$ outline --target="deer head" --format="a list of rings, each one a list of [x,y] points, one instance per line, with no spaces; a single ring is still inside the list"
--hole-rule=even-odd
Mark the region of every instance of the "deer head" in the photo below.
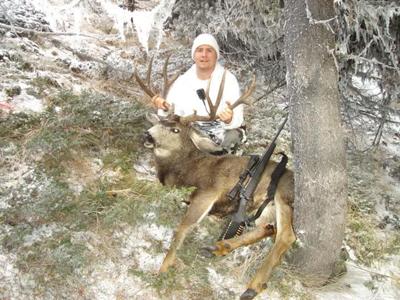
[[[193,127],[181,122],[179,116],[174,116],[174,118],[168,117],[163,118],[155,114],[147,114],[146,117],[149,122],[153,125],[150,129],[145,132],[144,146],[149,149],[153,149],[155,156],[159,158],[167,158],[173,155],[186,156],[194,151],[209,152],[217,151],[222,149],[216,149],[214,144],[200,132]]]

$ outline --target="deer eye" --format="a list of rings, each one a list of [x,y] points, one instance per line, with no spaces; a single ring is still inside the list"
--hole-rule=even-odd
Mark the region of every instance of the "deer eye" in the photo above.
[[[174,133],[179,133],[180,131],[180,129],[176,128],[171,128],[171,131]]]

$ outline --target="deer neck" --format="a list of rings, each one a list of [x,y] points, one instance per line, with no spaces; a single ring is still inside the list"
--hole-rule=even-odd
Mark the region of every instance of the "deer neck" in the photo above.
[[[167,157],[157,157],[155,158],[157,165],[164,168],[164,167],[172,170],[175,166],[179,169],[182,164],[187,162],[192,161],[198,160],[204,157],[208,156],[209,155],[200,151],[193,145],[191,145],[190,149],[186,148],[182,148],[182,149],[183,150],[174,152],[173,154]]]
[[[196,176],[192,173],[196,172],[196,166],[200,165],[202,160],[209,158],[210,155],[203,153],[193,146],[190,150],[186,149],[183,151],[178,151],[167,159],[156,158],[156,164],[157,168],[158,178],[162,184],[168,185],[185,186],[196,186],[196,182],[192,181]]]

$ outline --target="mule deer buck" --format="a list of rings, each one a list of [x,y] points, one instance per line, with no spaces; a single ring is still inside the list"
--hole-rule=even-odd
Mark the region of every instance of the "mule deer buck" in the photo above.
[[[199,133],[190,125],[192,121],[199,119],[196,115],[186,117],[172,116],[162,119],[153,113],[147,117],[153,125],[145,134],[145,147],[153,149],[156,165],[158,178],[163,185],[181,187],[188,186],[196,188],[187,201],[189,204],[185,216],[176,230],[168,252],[160,268],[159,272],[165,272],[175,263],[177,251],[194,225],[200,223],[205,216],[210,213],[220,217],[233,213],[239,204],[228,200],[226,195],[236,183],[240,175],[247,166],[250,157],[241,157],[230,155],[216,156],[200,151],[196,146],[202,138]],[[269,202],[252,230],[230,239],[218,241],[215,245],[205,248],[214,256],[224,256],[240,246],[252,244],[266,237],[272,237],[275,241],[268,255],[252,279],[247,286],[247,290],[241,295],[240,299],[252,299],[266,288],[266,284],[275,266],[279,264],[282,257],[296,239],[292,226],[292,207],[294,195],[294,186],[293,173],[286,168],[277,186],[273,201]],[[248,206],[248,211],[252,211],[259,207],[265,198],[267,188],[271,180],[271,175],[278,163],[270,160],[265,168],[260,181]],[[151,63],[147,75],[147,84],[135,73],[136,78],[143,90],[151,97],[156,94],[150,87],[150,81]],[[244,103],[251,93],[252,85],[233,106]],[[166,68],[167,60],[164,69],[164,88],[168,88],[172,82],[167,79]],[[220,89],[224,88],[221,83]],[[220,102],[217,98],[215,103]]]

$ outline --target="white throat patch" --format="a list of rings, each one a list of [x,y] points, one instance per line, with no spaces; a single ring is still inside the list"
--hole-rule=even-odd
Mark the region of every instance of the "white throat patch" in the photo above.
[[[154,151],[155,156],[159,158],[167,158],[171,156],[172,152],[170,150],[158,148],[155,148]]]

